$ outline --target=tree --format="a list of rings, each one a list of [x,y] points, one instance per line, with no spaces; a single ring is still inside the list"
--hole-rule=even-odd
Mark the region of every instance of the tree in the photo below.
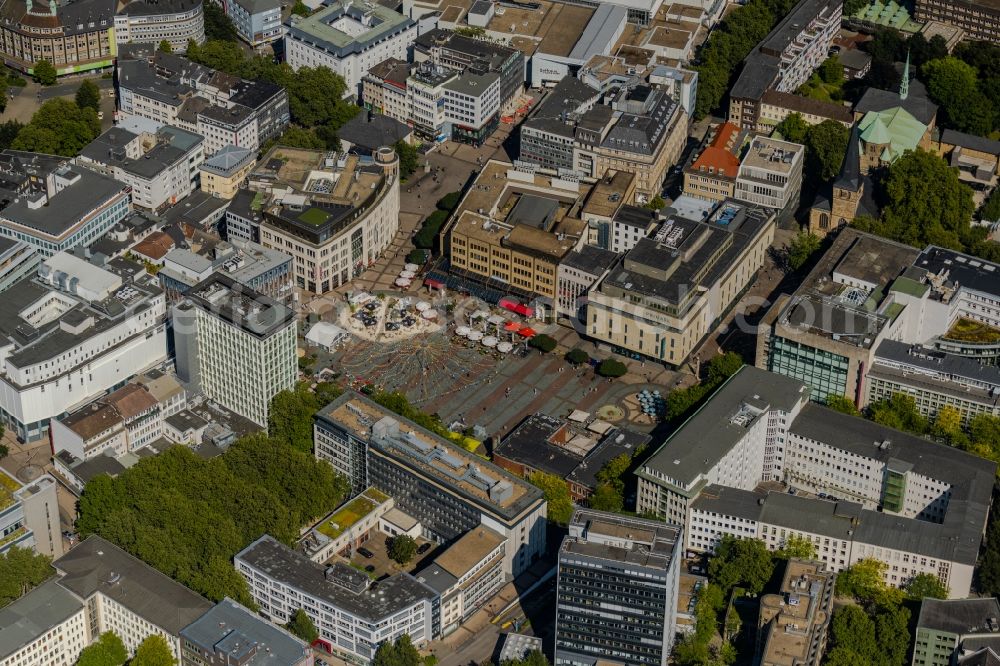
[[[759,595],[773,574],[774,564],[771,556],[763,542],[756,539],[741,539],[725,534],[716,549],[714,557],[709,562],[709,577],[728,595],[729,591],[737,585],[744,587],[751,596]]]
[[[995,118],[990,102],[979,88],[979,78],[976,69],[964,61],[954,57],[947,57],[927,62],[923,67],[923,73],[927,83],[927,91],[932,100],[940,105],[944,115],[943,124],[958,130],[979,135],[987,135],[993,128]]]
[[[826,406],[836,411],[853,416],[861,416],[861,413],[856,406],[853,400],[844,396],[835,394],[829,394],[826,399]]]
[[[540,650],[531,650],[520,659],[514,660],[506,660],[501,662],[500,666],[550,666],[550,662]]]
[[[778,124],[775,129],[785,140],[796,143],[803,144],[805,143],[808,132],[810,126],[799,113],[793,112]]]
[[[316,132],[312,130],[292,125],[285,130],[278,141],[280,145],[296,148],[309,149],[313,150],[324,149],[326,146],[325,142],[317,136]]]
[[[25,126],[15,120],[0,123],[0,150],[5,150],[11,147],[19,132]]]
[[[403,634],[393,642],[386,641],[379,645],[372,661],[372,666],[421,666],[422,660],[418,651],[413,645],[408,634]]]
[[[432,249],[436,238],[441,228],[447,220],[450,213],[444,210],[435,210],[426,217],[420,229],[414,236],[412,241],[417,248],[428,249]]]
[[[296,0],[296,1],[291,10],[292,14],[304,17],[310,16],[311,12],[310,8],[301,1],[303,0]]]
[[[706,378],[708,384],[714,388],[722,383],[741,369],[744,365],[743,358],[738,354],[734,352],[728,352],[714,357],[708,362]]]
[[[298,540],[301,525],[309,524],[339,505],[347,492],[347,483],[329,464],[315,459],[313,455],[258,432],[238,439],[221,455],[206,461],[184,446],[174,446],[153,457],[146,458],[114,478],[101,474],[87,483],[79,500],[78,529],[83,537],[96,533],[169,576],[216,602],[227,596],[251,608],[255,608],[244,578],[232,567],[232,556],[265,533],[288,545]]]
[[[791,535],[785,541],[781,548],[775,552],[775,557],[779,559],[789,559],[794,558],[808,560],[815,559],[817,554],[817,549],[815,543],[808,539],[795,535]]]
[[[588,506],[593,509],[617,513],[622,511],[624,507],[624,499],[620,491],[613,485],[609,483],[599,483],[591,495],[588,499]]]
[[[203,12],[204,16],[205,35],[207,40],[218,40],[223,41],[236,42],[239,37],[234,25],[225,13],[221,5],[211,2],[204,4]],[[190,55],[190,49],[186,52]]]
[[[963,449],[967,449],[970,443],[969,438],[962,429],[962,414],[958,409],[947,404],[939,410],[930,428],[930,435],[943,439],[951,445]]]
[[[165,639],[160,634],[151,634],[144,639],[137,648],[134,656],[130,662],[130,666],[176,666],[177,662],[172,653]]]
[[[798,270],[806,264],[812,255],[820,249],[821,245],[821,239],[813,233],[806,231],[800,231],[793,239],[788,251],[788,265],[793,270]]]
[[[869,417],[872,421],[888,427],[920,435],[927,433],[928,427],[926,418],[921,415],[912,396],[897,393],[888,398],[873,403],[868,407]]]
[[[313,416],[323,405],[318,404],[315,395],[311,393],[305,383],[301,383],[292,391],[281,391],[272,398],[268,414],[268,434],[275,440],[307,453],[313,451]]]
[[[547,510],[548,520],[560,525],[567,525],[572,515],[574,504],[566,480],[554,475],[543,472],[537,471],[530,474],[528,481],[541,490],[548,505]]]
[[[69,100],[58,98],[45,102],[36,112],[28,125],[21,129],[11,145],[12,149],[59,155],[68,157],[76,155],[100,133],[100,123],[93,108],[81,108]]]
[[[98,640],[82,650],[75,666],[121,666],[128,660],[128,653],[121,639],[112,630],[101,634]]]
[[[920,248],[932,244],[959,250],[963,248],[962,237],[967,233],[974,208],[971,190],[958,180],[958,171],[935,154],[919,149],[902,156],[891,165],[882,190],[886,202],[881,219],[873,221],[856,220],[854,225],[863,230]]]
[[[75,101],[78,107],[82,108],[92,108],[95,112],[100,110],[100,89],[91,80],[87,79],[82,82],[75,95]]]
[[[173,49],[171,44],[168,40],[164,39],[159,44],[157,50],[163,53],[172,53]]]
[[[597,374],[603,377],[614,378],[621,377],[627,373],[627,367],[621,362],[615,359],[605,359],[597,366],[596,370]]]
[[[57,72],[53,65],[47,60],[43,59],[35,63],[32,69],[32,73],[37,82],[44,86],[49,86],[54,84],[57,79]]]
[[[417,169],[419,165],[419,156],[415,147],[399,139],[393,146],[399,158],[400,179],[406,181]]]
[[[575,365],[580,365],[588,362],[590,358],[588,353],[582,349],[578,348],[574,348],[566,353],[565,358],[567,361]]]
[[[294,611],[286,627],[290,632],[310,645],[319,638],[319,633],[315,625],[303,608],[299,608]]]
[[[807,132],[806,141],[807,154],[806,159],[809,173],[825,182],[829,181],[839,173],[846,153],[850,132],[842,123],[832,120],[826,120],[818,124],[810,126]]]
[[[995,188],[986,200],[977,213],[978,219],[991,222],[1000,221],[1000,188]]]
[[[405,534],[401,534],[393,538],[388,551],[389,557],[401,565],[405,565],[410,562],[416,553],[417,545],[413,538]]]
[[[436,206],[437,209],[451,212],[457,207],[461,200],[462,196],[462,191],[456,191],[446,194],[437,201]]]
[[[839,85],[843,83],[844,79],[844,74],[843,65],[841,64],[837,55],[832,55],[823,62],[818,69],[818,73],[822,81],[827,84],[834,85]]]
[[[849,596],[862,601],[870,601],[876,598],[885,588],[884,575],[888,565],[878,560],[872,559],[863,559],[842,571],[837,578],[835,591],[838,596]]]
[[[2,459],[9,455],[9,447],[5,444],[0,443],[0,459]]]
[[[557,345],[556,340],[547,334],[538,334],[531,338],[528,345],[545,353],[553,351]]]
[[[646,208],[651,210],[658,211],[665,207],[666,203],[662,197],[658,195],[656,195],[646,204]]]
[[[914,575],[904,587],[907,596],[911,599],[920,601],[925,598],[944,599],[948,599],[948,590],[938,577],[929,573],[922,573]]]
[[[0,607],[1,607],[20,597],[49,578],[54,573],[48,557],[35,553],[31,548],[22,548],[18,546],[11,546],[8,550],[0,555]]]

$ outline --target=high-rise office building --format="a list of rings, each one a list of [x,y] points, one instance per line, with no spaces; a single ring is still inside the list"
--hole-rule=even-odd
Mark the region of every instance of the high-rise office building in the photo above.
[[[186,300],[174,308],[174,330],[178,376],[184,381],[197,385],[208,398],[262,426],[267,424],[269,403],[278,392],[294,387],[297,374],[295,315],[290,309],[220,273],[216,273],[189,290]]]
[[[569,525],[569,535],[564,539],[559,551],[555,659],[556,666],[590,666],[610,662],[659,666],[666,663],[672,647],[675,629],[682,529],[661,522],[584,509],[576,511]]]

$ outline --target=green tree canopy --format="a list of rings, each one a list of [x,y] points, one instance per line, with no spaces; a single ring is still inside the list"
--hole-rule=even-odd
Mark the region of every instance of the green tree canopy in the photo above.
[[[395,537],[391,540],[388,553],[390,558],[402,565],[406,565],[412,560],[416,553],[417,545],[413,538],[406,534],[402,534]]]
[[[597,374],[604,377],[615,378],[623,376],[627,373],[627,366],[623,363],[615,359],[610,358],[604,360],[597,366],[596,370]]]
[[[553,351],[557,345],[556,340],[547,334],[539,334],[529,339],[529,345],[534,348],[546,353]]]
[[[611,484],[606,482],[598,484],[591,495],[588,499],[588,506],[593,509],[617,513],[622,511],[624,507],[624,499],[620,491]]]
[[[819,237],[812,233],[807,231],[800,231],[793,239],[788,250],[788,265],[793,270],[798,270],[805,265],[813,254],[817,252],[821,246],[821,241]]]
[[[157,50],[164,53],[173,53],[173,48],[171,44],[168,40],[164,39],[159,44]]]
[[[11,546],[8,550],[0,555],[0,608],[20,597],[49,578],[54,572],[50,564],[50,559],[42,555],[35,553],[34,549]]]
[[[394,643],[387,641],[379,645],[372,661],[372,666],[422,666],[422,660],[419,653],[412,643],[408,634],[402,634]]]
[[[291,10],[291,13],[299,16],[306,17],[310,15],[311,11],[309,7],[301,0],[296,0]]]
[[[315,625],[303,608],[299,608],[294,611],[286,627],[291,633],[309,644],[311,644],[319,638],[319,633]]]
[[[753,596],[759,595],[773,574],[774,566],[771,555],[762,541],[755,539],[741,539],[725,534],[715,550],[715,554],[709,562],[709,578],[718,585],[727,594],[734,587],[739,585],[747,589],[748,593]]]
[[[958,171],[935,154],[918,149],[902,156],[891,165],[883,187],[886,203],[880,220],[856,220],[855,226],[878,235],[921,248],[931,244],[959,250],[963,249],[962,239],[967,233],[974,208],[971,190],[958,180]]]
[[[818,124],[810,126],[807,132],[806,141],[806,167],[808,172],[825,182],[833,179],[840,171],[846,153],[850,132],[842,123],[832,120],[826,120]]]
[[[548,505],[547,510],[548,520],[560,525],[566,525],[572,516],[574,505],[566,480],[554,475],[543,472],[537,471],[530,474],[528,478],[529,482],[541,489]]]
[[[897,393],[888,398],[872,403],[868,408],[869,418],[879,424],[896,429],[920,435],[926,433],[928,429],[927,419],[921,415],[912,396]]]
[[[941,107],[944,116],[942,124],[961,131],[979,135],[986,135],[993,129],[995,122],[995,111],[992,107],[989,99],[980,91],[978,74],[975,68],[962,60],[954,57],[947,57],[927,62],[922,68],[929,96]]]
[[[5,150],[11,146],[19,133],[24,126],[19,122],[15,120],[10,120],[0,124],[0,150]]]
[[[904,591],[908,597],[914,600],[921,600],[925,598],[944,599],[948,599],[948,590],[938,577],[929,573],[921,573],[915,575],[908,581],[904,587]]]
[[[137,648],[134,656],[130,662],[130,666],[176,666],[177,662],[173,655],[167,642],[160,634],[151,634],[144,639]]]
[[[314,150],[324,149],[326,146],[325,142],[320,138],[314,130],[292,125],[288,127],[282,134],[276,143],[293,148],[309,149]]]
[[[817,549],[815,543],[808,539],[795,535],[791,535],[785,541],[781,548],[775,552],[775,557],[779,559],[789,559],[794,558],[808,560],[816,559],[817,553]]]
[[[844,72],[843,67],[837,55],[832,55],[825,60],[819,67],[818,72],[823,82],[829,84],[834,85],[843,83],[844,77]]]
[[[275,395],[270,404],[268,422],[268,431],[270,438],[309,454],[313,448],[313,416],[324,405],[318,404],[316,397],[304,382],[298,384],[295,389],[282,391]]]
[[[826,399],[826,406],[836,411],[854,416],[861,416],[861,413],[856,406],[853,400],[845,396],[834,394],[829,394]]]
[[[419,155],[415,147],[399,139],[393,146],[399,158],[399,162],[400,176],[402,180],[407,180],[417,169],[419,165]]]
[[[805,143],[808,132],[810,126],[799,113],[793,112],[778,124],[775,129],[785,140],[796,143],[803,144]]]
[[[540,650],[533,650],[525,654],[522,659],[512,660],[506,660],[501,662],[500,666],[550,666],[550,662]]]
[[[76,155],[100,133],[100,123],[93,108],[81,108],[74,102],[59,97],[45,102],[34,115],[28,125],[22,128],[10,146],[14,149],[71,157]]]
[[[204,17],[205,35],[208,40],[218,40],[223,41],[236,42],[239,38],[238,34],[232,22],[225,13],[221,5],[213,2],[209,2],[204,5],[203,11]]]
[[[743,358],[738,354],[734,352],[727,352],[720,355],[714,356],[708,363],[706,375],[706,380],[710,385],[714,387],[719,385],[740,370],[744,364]]]
[[[44,59],[34,63],[32,70],[33,75],[37,82],[44,86],[53,85],[57,79],[57,71],[50,61]]]
[[[75,97],[75,101],[78,107],[83,108],[92,108],[95,112],[100,110],[100,90],[96,84],[89,79],[85,79],[78,88]]]
[[[101,634],[98,640],[82,650],[75,666],[122,666],[128,660],[128,653],[121,639],[112,630]]]
[[[872,559],[862,559],[851,566],[841,571],[836,580],[836,594],[840,596],[848,596],[863,601],[871,601],[877,598],[886,588],[884,581],[884,574],[888,565],[878,560]]]
[[[88,482],[80,498],[77,526],[82,536],[97,533],[147,563],[214,601],[228,596],[249,607],[255,607],[242,576],[232,566],[233,555],[263,534],[269,534],[289,545],[299,538],[300,529],[338,506],[347,492],[347,483],[329,465],[286,443],[257,433],[240,439],[221,455],[206,461],[184,446],[174,446],[154,457],[146,458],[113,479],[102,474]]]
[[[575,365],[580,365],[588,362],[590,357],[587,352],[580,348],[574,348],[567,352],[565,356],[567,361]]]
[[[665,200],[659,195],[655,195],[646,205],[646,209],[647,208],[651,210],[658,211],[662,209],[666,204]]]

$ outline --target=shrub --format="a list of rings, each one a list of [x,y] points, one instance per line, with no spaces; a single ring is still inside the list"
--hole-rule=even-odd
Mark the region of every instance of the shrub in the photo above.
[[[437,202],[436,207],[441,210],[452,211],[458,206],[461,198],[461,191],[457,191],[445,195]]]
[[[427,260],[427,252],[422,249],[414,249],[409,252],[406,257],[407,263],[424,264]]]
[[[531,338],[529,342],[530,346],[543,352],[548,353],[554,350],[557,344],[556,340],[550,336],[545,334],[540,334]]]
[[[621,362],[614,359],[606,359],[599,364],[596,371],[600,375],[604,377],[615,378],[625,375],[627,371],[627,367]]]

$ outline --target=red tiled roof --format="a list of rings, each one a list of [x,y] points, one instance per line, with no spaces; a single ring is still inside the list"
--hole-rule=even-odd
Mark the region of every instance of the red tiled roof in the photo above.
[[[739,133],[739,127],[727,122],[717,128],[716,133],[712,140],[691,165],[690,171],[710,171],[733,178],[738,174],[739,160],[735,152],[738,146],[732,145]]]
[[[135,245],[131,250],[135,253],[156,261],[164,257],[164,255],[176,246],[169,235],[161,231],[156,231]]]

